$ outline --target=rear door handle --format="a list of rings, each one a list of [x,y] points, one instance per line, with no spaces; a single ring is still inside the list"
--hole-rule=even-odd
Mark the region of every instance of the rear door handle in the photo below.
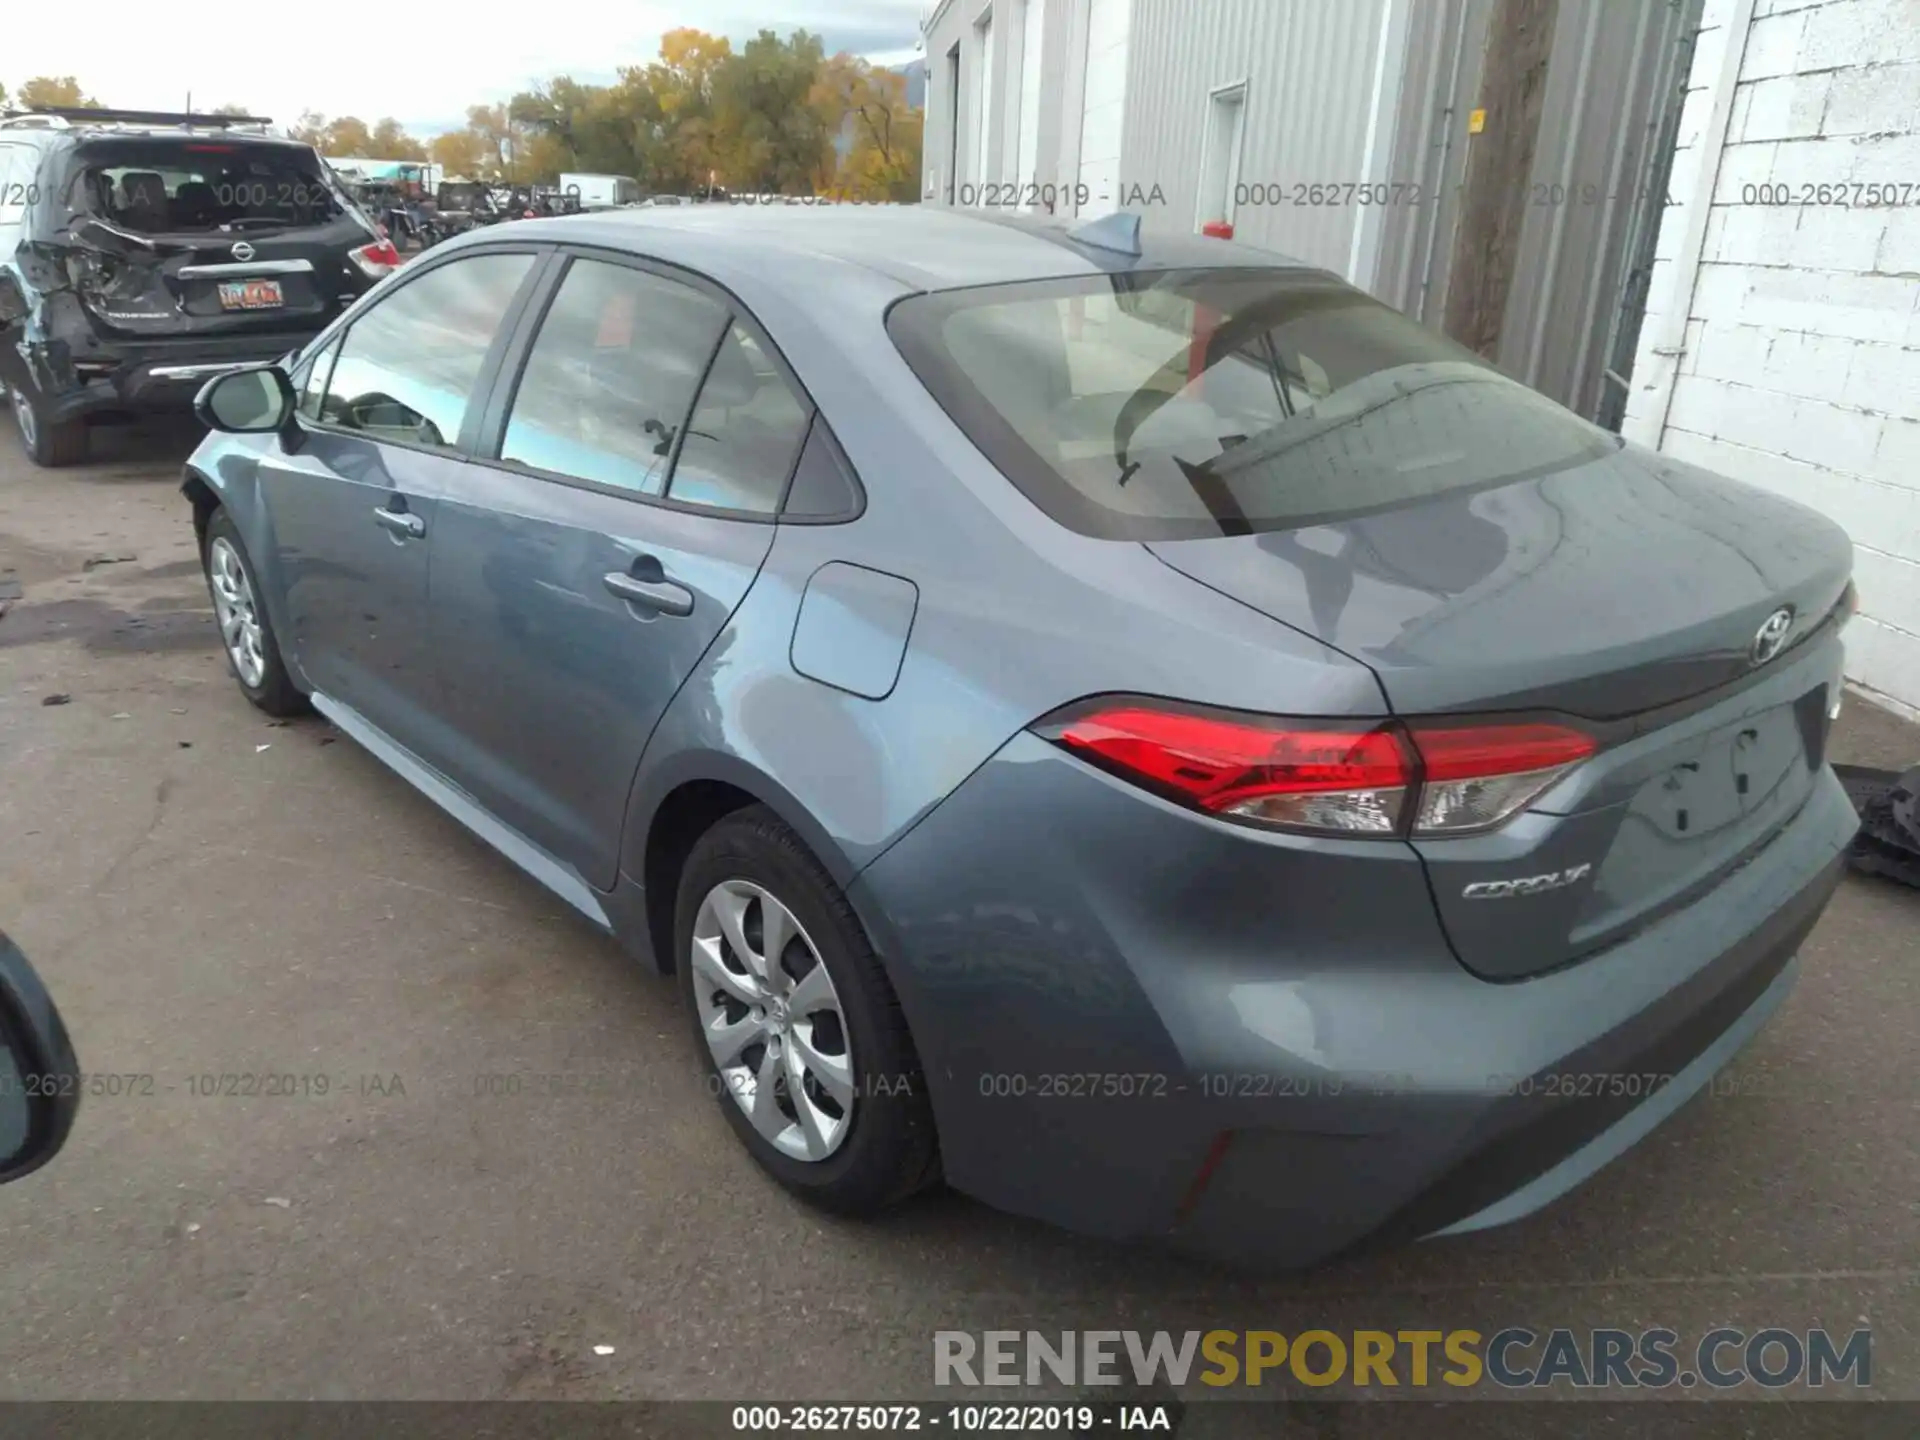
[[[413,538],[423,537],[427,531],[425,521],[420,517],[405,511],[397,511],[376,507],[373,512],[376,522],[394,533]]]
[[[609,572],[603,576],[603,583],[610,592],[623,599],[649,608],[669,616],[684,617],[692,613],[694,602],[693,593],[685,587],[668,580],[652,581],[644,580],[623,572]]]

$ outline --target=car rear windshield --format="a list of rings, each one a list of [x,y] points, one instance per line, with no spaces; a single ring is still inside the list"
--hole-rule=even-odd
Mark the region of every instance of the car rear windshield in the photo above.
[[[315,156],[290,146],[251,145],[232,140],[144,140],[107,142],[86,147],[75,182],[74,206],[131,231],[148,234],[237,231],[256,233],[322,225],[343,215],[341,196],[325,177]]]
[[[1480,358],[1325,273],[1288,268],[1140,272],[940,292],[904,299],[889,313],[889,331],[915,373],[976,445],[1027,495],[1059,522],[1089,535],[1139,540],[1199,538],[1294,528],[1389,509],[1428,497],[1535,477],[1591,460],[1619,446],[1618,439],[1496,371]]]

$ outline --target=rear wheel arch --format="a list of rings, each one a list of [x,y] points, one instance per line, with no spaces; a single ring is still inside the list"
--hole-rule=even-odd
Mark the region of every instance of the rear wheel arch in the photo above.
[[[854,867],[818,821],[778,782],[738,757],[710,754],[694,756],[651,778],[630,808],[624,869],[640,882],[645,904],[645,922],[655,962],[663,974],[677,969],[674,941],[675,908],[680,877],[693,848],[706,833],[727,816],[754,805],[764,805],[794,831],[844,892],[854,878]]]

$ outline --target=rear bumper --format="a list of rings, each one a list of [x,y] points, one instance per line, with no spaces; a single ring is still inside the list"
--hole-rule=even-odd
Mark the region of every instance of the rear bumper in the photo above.
[[[273,361],[308,342],[324,326],[318,319],[311,325],[246,335],[118,342],[87,334],[74,341],[55,339],[27,344],[22,358],[48,424],[105,411],[185,411],[207,379],[225,370]]]
[[[1834,890],[1858,819],[1829,771],[1774,840],[1711,890],[1600,954],[1522,982],[1491,984],[1460,967],[1440,932],[1417,860],[1373,844],[1363,865],[1345,844],[1260,835],[1164,806],[1023,735],[862,875],[850,892],[889,963],[926,1069],[949,1180],[989,1203],[1094,1234],[1160,1240],[1243,1264],[1298,1268],[1358,1247],[1507,1222],[1542,1207],[1621,1153],[1697,1091],[1770,1014],[1794,981],[1793,956]]]

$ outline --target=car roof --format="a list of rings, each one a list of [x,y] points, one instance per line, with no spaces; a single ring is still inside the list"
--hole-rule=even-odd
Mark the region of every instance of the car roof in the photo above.
[[[800,287],[827,286],[850,267],[894,281],[902,293],[1077,276],[1179,268],[1300,267],[1303,262],[1233,242],[1188,235],[1157,235],[1144,228],[1138,257],[1078,243],[1070,236],[1074,223],[921,205],[789,204],[774,202],[673,205],[513,222],[513,238],[590,244],[639,253],[706,273],[723,284],[732,284],[732,271],[779,279]]]

